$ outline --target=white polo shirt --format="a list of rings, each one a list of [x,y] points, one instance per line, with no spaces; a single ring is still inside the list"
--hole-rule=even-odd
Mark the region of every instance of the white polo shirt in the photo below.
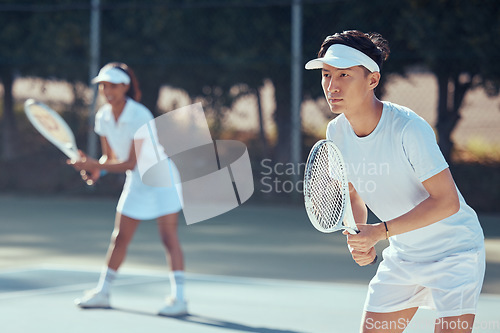
[[[129,217],[142,220],[156,218],[160,216],[172,213],[177,212],[181,209],[181,201],[179,200],[175,186],[169,187],[153,187],[145,185],[142,181],[136,165],[135,169],[126,171],[126,179],[122,193],[117,206],[117,211]],[[98,135],[106,137],[111,148],[119,161],[124,161],[128,159],[136,131],[143,125],[153,119],[151,112],[143,105],[129,98],[128,98],[124,108],[120,116],[116,122],[112,112],[111,105],[107,104],[101,107],[96,114],[95,121],[95,131]],[[173,178],[172,184],[179,183],[179,174],[172,162],[171,175]]]
[[[435,135],[429,124],[422,118],[409,109],[389,102],[383,102],[383,112],[375,130],[366,137],[358,137],[345,116],[341,114],[330,122],[327,129],[326,138],[335,142],[344,156],[349,180],[371,211],[383,222],[403,215],[429,196],[422,182],[449,167],[437,145]],[[390,250],[395,251],[403,260],[426,261],[438,259],[453,253],[483,246],[483,234],[476,213],[466,203],[459,191],[460,209],[456,214],[423,228],[390,237]]]

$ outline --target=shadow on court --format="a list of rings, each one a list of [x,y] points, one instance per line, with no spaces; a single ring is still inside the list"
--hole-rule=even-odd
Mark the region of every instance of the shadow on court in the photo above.
[[[187,323],[201,326],[231,330],[240,332],[257,333],[303,333],[298,331],[276,329],[260,327],[253,327],[233,322],[211,318],[190,313],[190,314],[173,318],[165,317],[165,319],[172,320],[176,320]],[[113,307],[105,311],[116,311],[130,315],[137,315],[152,318],[157,318],[158,315],[148,312],[135,309],[131,309],[119,307]],[[94,310],[88,309],[84,311],[96,311]]]
[[[173,318],[168,319],[182,321],[190,324],[194,324],[202,326],[231,330],[240,332],[257,333],[303,333],[298,331],[276,329],[260,327],[253,327],[233,322],[211,318],[194,314],[190,314],[186,315]],[[115,308],[115,307],[109,310],[119,311],[128,314],[141,315],[149,317],[157,317],[157,315],[150,313],[138,310],[121,308]]]
[[[232,322],[224,321],[209,318],[202,316],[190,315],[178,319],[186,321],[190,323],[194,323],[207,326],[232,330],[243,332],[256,333],[301,333],[298,331],[284,330],[259,327],[252,327]]]

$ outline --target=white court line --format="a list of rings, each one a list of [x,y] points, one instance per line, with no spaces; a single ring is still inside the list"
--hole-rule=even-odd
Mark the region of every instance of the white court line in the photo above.
[[[93,283],[88,283],[68,285],[59,287],[41,288],[37,289],[0,293],[0,300],[17,298],[37,296],[51,294],[62,293],[76,291],[84,289],[85,290],[91,289],[97,282],[91,282]],[[118,280],[113,283],[113,285],[120,286],[125,286],[142,284],[149,283],[154,283],[162,281],[165,281],[165,278],[159,279],[160,278],[153,279],[149,277],[147,278],[135,278],[127,279],[127,281],[120,281]]]
[[[277,279],[213,275],[194,273],[186,273],[186,280],[196,282],[204,282],[251,285],[290,287],[298,287],[342,289],[349,288],[361,290],[366,290],[367,286],[363,285],[345,283],[304,281]],[[128,268],[120,272],[120,276],[124,276],[123,280],[118,279],[113,284],[117,286],[125,286],[161,282],[168,281],[168,273],[161,273],[156,271],[141,269],[132,269]],[[85,283],[38,289],[0,293],[0,300],[68,292],[89,289],[95,286],[95,282]],[[86,269],[79,267],[73,267],[54,265],[40,265],[36,266],[16,269],[0,270],[0,276],[4,274],[21,273],[45,270],[50,270],[68,272],[100,273],[101,269]],[[500,295],[494,294],[481,294],[480,299],[497,302],[500,302]]]
[[[288,280],[230,276],[201,274],[195,273],[186,273],[186,280],[196,282],[205,282],[225,284],[232,284],[282,287],[305,288],[354,288],[366,290],[366,286],[362,286],[353,284],[341,284],[321,282]],[[95,286],[96,281],[87,283],[71,284],[59,287],[53,287],[7,292],[0,292],[0,300],[11,299],[77,291],[90,289]],[[136,285],[140,284],[161,282],[168,281],[168,273],[164,273],[140,269],[129,269],[120,271],[120,276],[124,276],[124,280],[116,280],[112,285],[119,286]],[[0,276],[6,274],[24,273],[38,271],[50,271],[73,272],[100,273],[101,269],[86,269],[79,267],[73,267],[54,265],[38,265],[30,267],[25,267],[17,269],[0,270]]]
[[[332,282],[310,281],[265,278],[233,276],[227,275],[214,275],[197,273],[185,272],[186,278],[191,281],[202,282],[206,281],[208,282],[237,284],[260,285],[279,286],[301,286],[322,287],[335,287],[333,286],[344,287],[359,288],[366,289],[368,285],[363,285],[343,282],[341,283]],[[102,268],[95,268],[91,269],[79,267],[75,267],[64,265],[46,265],[42,264],[16,270],[10,270],[6,271],[0,270],[0,276],[5,272],[10,273],[35,271],[38,270],[52,270],[66,272],[100,273]],[[161,272],[157,270],[151,270],[136,268],[125,268],[120,270],[119,276],[147,276],[168,279],[168,271]]]
[[[37,289],[20,291],[8,292],[0,293],[0,300],[7,299],[27,297],[59,293],[63,293],[68,292],[82,290],[82,289],[86,290],[90,289],[95,286],[96,282],[91,283],[77,284],[63,286],[59,287],[41,288]],[[125,286],[159,282],[165,280],[164,278],[160,279],[144,278],[134,278],[132,279],[127,279],[127,281],[117,281],[113,283],[113,285],[120,286]]]
[[[90,283],[71,284],[59,287],[52,287],[18,291],[8,292],[0,292],[0,300],[35,296],[67,292],[76,291],[83,289],[89,289],[95,286],[95,282],[88,282]],[[123,280],[116,280],[113,285],[123,286],[157,282],[164,281],[168,277],[150,276],[138,276],[134,277],[127,277]],[[93,270],[75,269],[69,269],[51,268],[48,266],[41,266],[39,267],[25,268],[5,270],[0,271],[0,276],[6,274],[24,273],[45,270],[55,270],[71,272],[86,272],[93,273]],[[131,274],[123,274],[125,276]]]

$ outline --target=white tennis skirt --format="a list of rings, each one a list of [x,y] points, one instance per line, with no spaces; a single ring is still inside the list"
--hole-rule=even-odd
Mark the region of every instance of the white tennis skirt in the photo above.
[[[171,174],[172,184],[177,184],[170,187],[154,187],[143,184],[137,169],[127,171],[125,183],[117,205],[117,212],[128,217],[139,220],[146,220],[155,219],[161,216],[179,212],[182,208],[182,194],[180,182],[180,177],[178,171],[174,166]]]
[[[436,309],[439,317],[459,316],[465,314],[475,314],[478,300],[485,274],[485,251],[483,247],[453,254],[436,261],[426,262],[412,262],[403,260],[389,247],[384,250],[383,255],[384,259],[380,264],[376,274],[370,283],[365,305],[365,311],[381,313],[393,312],[416,307]]]

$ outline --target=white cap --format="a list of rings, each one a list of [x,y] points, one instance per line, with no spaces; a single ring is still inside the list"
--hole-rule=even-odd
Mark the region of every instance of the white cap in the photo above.
[[[118,84],[122,83],[125,84],[129,84],[130,82],[130,77],[122,70],[118,68],[114,67],[103,67],[99,72],[97,76],[93,79],[92,78],[92,83],[107,82]]]
[[[379,67],[375,61],[362,52],[354,48],[341,44],[334,44],[329,47],[324,56],[324,57],[311,60],[305,64],[305,69],[322,69],[324,63],[334,67],[342,69],[360,65],[365,67],[371,72],[380,72]]]

